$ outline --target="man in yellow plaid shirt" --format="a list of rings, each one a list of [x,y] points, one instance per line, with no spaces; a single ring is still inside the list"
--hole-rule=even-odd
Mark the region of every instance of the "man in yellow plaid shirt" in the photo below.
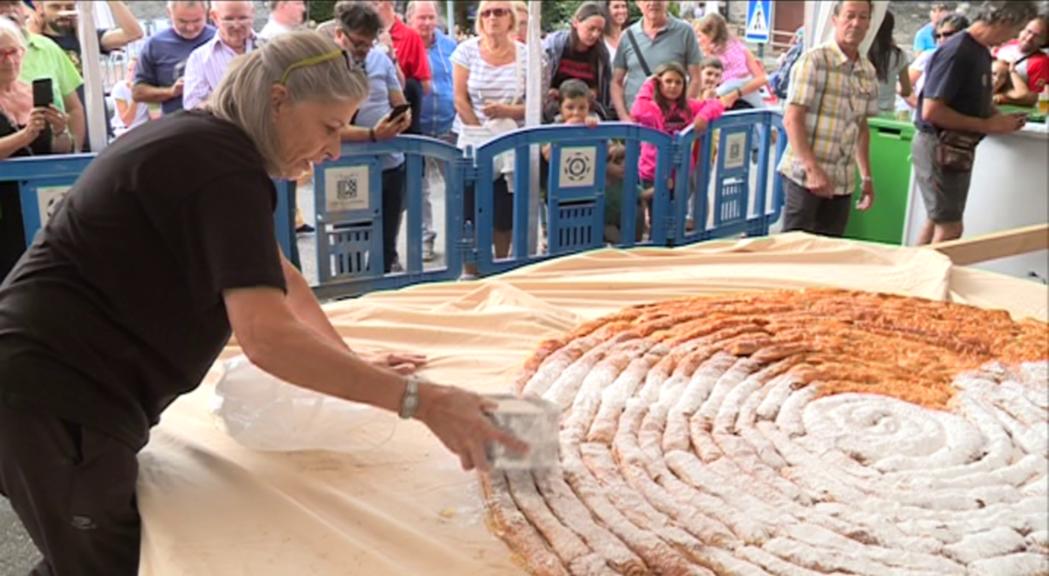
[[[786,202],[784,213],[784,231],[799,230],[830,236],[842,236],[847,224],[855,182],[855,167],[857,162],[862,180],[862,196],[856,207],[861,210],[869,209],[874,200],[874,187],[870,175],[868,117],[878,114],[876,71],[870,61],[858,50],[870,26],[873,4],[868,0],[858,1],[836,1],[833,12],[835,39],[812,49],[802,55],[792,69],[784,120],[789,143],[777,170],[781,173]]]

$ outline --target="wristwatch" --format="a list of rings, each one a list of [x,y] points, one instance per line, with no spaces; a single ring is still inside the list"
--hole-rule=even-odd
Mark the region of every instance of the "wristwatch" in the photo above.
[[[400,418],[405,420],[413,418],[419,406],[419,386],[421,379],[415,375],[410,375],[406,377],[404,393],[402,397],[398,414]]]

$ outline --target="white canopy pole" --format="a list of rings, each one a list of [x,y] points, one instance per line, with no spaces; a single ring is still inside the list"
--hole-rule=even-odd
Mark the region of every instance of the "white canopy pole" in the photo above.
[[[455,9],[453,0],[447,0],[446,7],[447,18],[446,16],[448,36],[454,40],[458,41],[455,32]]]
[[[543,55],[540,36],[542,2],[528,2],[529,23],[527,32],[528,50],[525,111],[525,127],[542,125],[542,102],[545,91],[542,85],[543,73]],[[531,214],[528,242],[529,247],[528,252],[533,253],[538,249],[538,226],[540,209],[539,194],[539,151],[537,146],[531,146],[530,151],[530,181],[528,190],[529,196],[529,214]]]
[[[92,152],[98,153],[104,149],[107,142],[106,113],[99,57],[100,53],[94,15],[94,1],[80,0],[78,4],[79,16],[78,32],[82,50],[81,57],[83,72],[85,101],[83,105],[87,123],[89,138]]]

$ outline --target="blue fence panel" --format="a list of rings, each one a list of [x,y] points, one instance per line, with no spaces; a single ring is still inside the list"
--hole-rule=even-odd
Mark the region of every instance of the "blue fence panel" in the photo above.
[[[771,163],[780,159],[787,143],[780,114],[771,110],[728,113],[697,138],[690,129],[675,137],[636,124],[607,122],[593,128],[577,126],[542,126],[510,132],[466,153],[445,142],[425,137],[403,136],[380,143],[343,144],[341,159],[316,166],[314,184],[317,218],[318,297],[347,297],[378,289],[389,289],[425,281],[458,279],[465,262],[475,262],[478,274],[489,275],[548,258],[605,246],[605,215],[611,200],[618,199],[620,209],[618,247],[681,245],[734,234],[763,235],[779,217],[783,200],[780,178],[769,180]],[[48,212],[94,157],[90,154],[14,159],[0,162],[0,181],[17,181],[27,246],[48,216]],[[383,191],[381,155],[405,154],[406,267],[403,272],[384,274],[382,206]],[[445,186],[445,214],[444,239],[445,267],[426,268],[422,259],[422,187],[428,157],[443,171]],[[508,151],[516,155],[511,163],[501,164],[498,171],[507,172],[514,191],[512,253],[503,259],[493,256],[495,159]],[[529,249],[529,232],[540,216],[529,212],[529,192],[531,175],[530,148],[550,143],[548,171],[539,175],[547,192],[545,211],[545,247],[536,252]],[[278,204],[274,218],[277,237],[286,255],[294,259],[295,235],[292,205],[293,183],[276,180]],[[641,185],[638,168],[643,144],[655,146],[657,161],[652,189],[650,234],[642,240],[639,228]],[[607,175],[608,153],[613,142],[622,142],[625,167],[618,198],[610,196],[611,178]],[[472,181],[476,198],[474,214],[464,215],[464,193]],[[689,214],[695,220],[694,230],[685,229]],[[671,198],[670,179],[680,191]],[[699,160],[693,164],[693,146]],[[776,133],[775,152],[770,141]]]
[[[668,202],[667,180],[673,163],[673,138],[659,131],[629,123],[604,123],[593,128],[574,126],[541,126],[514,131],[498,137],[477,148],[473,155],[476,168],[474,227],[476,242],[473,254],[480,275],[497,273],[555,256],[603,246],[605,214],[607,206],[608,179],[606,175],[608,143],[622,140],[625,144],[625,170],[620,200],[620,245],[626,247],[636,245],[636,220],[639,197],[638,165],[641,143],[655,145],[657,154],[652,214],[653,226],[647,244],[666,245],[673,217]],[[503,258],[496,257],[493,248],[495,218],[493,196],[497,170],[505,170],[505,164],[498,156],[511,151],[515,154],[513,176],[514,183],[512,253]],[[540,174],[547,192],[546,250],[535,253],[528,249],[528,233],[538,215],[529,213],[529,196],[518,192],[528,191],[532,167],[528,157],[530,148],[550,143],[550,167],[546,174]]]
[[[56,208],[59,202],[93,158],[93,153],[20,158],[7,160],[0,163],[0,181],[17,182],[26,247],[31,244],[38,230],[44,226]]]
[[[0,161],[0,182],[17,182],[26,247],[30,245],[39,229],[43,227],[60,200],[94,158],[96,154],[73,154],[18,158]],[[274,215],[277,238],[286,256],[294,253],[291,248],[294,241],[293,216],[290,206],[290,195],[294,190],[290,182],[276,180],[277,204]]]
[[[674,244],[679,245],[742,234],[752,236],[767,235],[770,226],[780,217],[782,198],[779,179],[770,174],[770,144],[774,131],[777,135],[776,162],[781,156],[787,143],[779,112],[766,110],[729,112],[710,124],[705,132],[697,136],[691,128],[681,133],[677,140],[680,156],[676,164],[677,174],[688,174],[678,180],[686,184],[688,193],[674,196]]]
[[[380,143],[347,143],[343,145],[340,159],[315,166],[314,188],[317,223],[317,257],[319,285],[314,291],[321,297],[346,297],[380,289],[390,289],[425,281],[453,280],[459,277],[462,266],[462,201],[465,161],[461,150],[440,140],[415,136],[400,136]],[[403,271],[384,274],[383,239],[383,194],[397,194],[397,190],[383,190],[381,157],[390,154],[405,154],[405,210],[407,215],[405,267]],[[434,217],[445,217],[445,266],[425,270],[422,258],[422,186],[426,157],[436,160],[445,175],[445,214]]]

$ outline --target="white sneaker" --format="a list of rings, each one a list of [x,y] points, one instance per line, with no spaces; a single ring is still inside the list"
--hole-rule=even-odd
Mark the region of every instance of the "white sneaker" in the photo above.
[[[436,260],[437,256],[434,244],[435,244],[434,239],[423,240],[422,251],[422,260],[425,262],[431,262]]]

